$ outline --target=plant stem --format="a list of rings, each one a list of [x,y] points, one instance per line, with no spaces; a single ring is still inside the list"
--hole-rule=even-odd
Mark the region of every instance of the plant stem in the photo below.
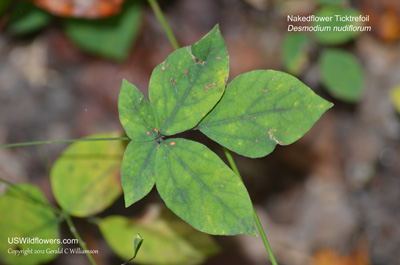
[[[67,143],[80,142],[99,141],[111,141],[120,140],[122,141],[131,140],[127,137],[112,137],[110,138],[93,138],[73,139],[62,140],[46,141],[40,141],[28,142],[16,143],[10,144],[0,145],[0,148],[13,147],[27,146],[40,145],[58,143]]]
[[[278,265],[276,261],[269,243],[265,233],[258,216],[255,209],[253,204],[253,213],[256,225],[263,242],[267,251],[272,264],[274,265]],[[227,148],[223,147],[225,155],[226,156],[231,167],[235,174],[237,174],[242,180],[242,178],[231,154]]]
[[[5,180],[0,178],[0,182],[17,191],[23,195],[26,196],[27,199],[46,207],[50,208],[52,211],[59,215],[61,219],[59,220],[65,220],[71,232],[78,241],[78,242],[82,249],[86,250],[85,253],[92,265],[97,265],[93,258],[88,251],[86,245],[83,240],[78,233],[76,228],[73,223],[71,218],[67,213],[63,212],[59,209],[58,208],[44,202],[37,200],[37,199],[30,196],[13,184]]]
[[[161,9],[158,4],[157,0],[148,0],[148,4],[149,3],[159,22],[163,28],[173,48],[176,50],[180,47],[174,35],[165,18]]]
[[[64,212],[64,217],[69,228],[74,237],[77,239],[80,246],[84,251],[85,249],[85,253],[92,265],[97,265],[95,261],[89,252],[88,248],[87,250],[86,244],[80,236],[76,228],[73,223],[71,218],[68,214]]]
[[[61,213],[61,211],[56,207],[44,201],[38,200],[38,199],[31,196],[14,184],[5,180],[1,178],[0,179],[0,183],[4,184],[10,189],[12,189],[16,191],[22,195],[28,200],[32,202],[42,206],[48,208],[56,214],[60,215]]]

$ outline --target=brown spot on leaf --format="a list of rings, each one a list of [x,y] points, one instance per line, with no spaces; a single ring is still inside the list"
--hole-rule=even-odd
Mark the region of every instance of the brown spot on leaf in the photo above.
[[[163,67],[162,65],[161,70],[164,71],[165,69],[164,65]]]
[[[147,131],[146,134],[149,135],[150,133],[150,131]]]
[[[172,77],[170,81],[173,85],[175,85],[175,81]]]
[[[222,58],[219,56],[217,56],[216,59],[219,60]]]
[[[198,58],[194,57],[194,58],[196,64],[199,63],[204,64],[205,62]]]
[[[168,144],[171,146],[173,146],[177,144],[175,143],[177,142],[173,141]]]
[[[278,132],[277,131],[276,129],[270,129],[268,132],[270,139],[276,142],[276,143],[281,145],[282,143],[281,141],[277,140],[273,134],[274,132]]]

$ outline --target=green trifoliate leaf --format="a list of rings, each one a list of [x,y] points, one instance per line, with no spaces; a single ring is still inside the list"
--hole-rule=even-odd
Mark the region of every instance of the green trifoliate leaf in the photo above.
[[[243,74],[234,79],[227,87],[224,96],[213,110],[199,125],[199,129],[207,136],[230,150],[242,155],[253,158],[262,157],[272,152],[277,144],[284,145],[290,144],[302,137],[332,104],[318,96],[310,89],[296,78],[283,72],[268,70],[258,70]]]
[[[62,209],[73,216],[85,217],[101,212],[109,206],[121,195],[122,191],[119,179],[119,172],[123,151],[123,147],[120,141],[91,141],[89,142],[79,142],[71,144],[61,155],[56,161],[50,173],[50,177],[52,188],[55,198]],[[104,134],[94,135],[89,138],[106,138],[119,136],[115,133]]]
[[[127,207],[140,200],[150,192],[155,183],[155,169],[156,151],[158,144],[156,141],[144,142],[139,142],[131,141],[126,148],[121,168],[121,180],[124,192],[125,206]]]
[[[133,140],[140,141],[148,141],[152,140],[156,138],[158,132],[157,128],[155,115],[152,107],[139,90],[132,84],[125,80],[123,80],[118,102],[119,115],[120,121],[126,132],[129,138]]]
[[[153,72],[150,80],[149,89],[150,101],[157,114],[160,128],[159,129],[163,135],[172,135],[192,128],[197,125],[200,121],[213,107],[216,104],[223,94],[228,76],[229,66],[229,60],[226,47],[217,25],[205,37],[195,44],[191,46],[182,48],[170,54],[165,61],[156,67]]]
[[[241,179],[228,168],[217,155],[201,144],[183,139],[170,139],[162,143],[157,153],[156,168],[156,187],[167,206],[176,214],[195,228],[206,233],[218,235],[256,234],[253,217],[252,204],[246,189]]]
[[[364,89],[364,77],[363,68],[355,56],[348,52],[336,49],[328,49],[323,51],[319,61],[320,66],[322,81],[328,91],[335,97],[342,100],[350,102],[357,102],[362,96]]]
[[[0,211],[3,215],[0,219],[0,260],[5,264],[16,265],[23,264],[30,265],[46,263],[54,259],[57,255],[56,250],[60,247],[59,224],[58,218],[55,214],[39,189],[32,185],[28,184],[19,184],[9,188],[5,193],[0,196]]]

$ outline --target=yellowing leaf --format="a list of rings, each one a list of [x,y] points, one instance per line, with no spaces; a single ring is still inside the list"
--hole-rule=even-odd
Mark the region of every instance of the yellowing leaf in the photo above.
[[[132,255],[132,239],[138,232],[143,238],[143,243],[137,255],[134,260],[135,263],[143,264],[162,265],[189,265],[200,264],[208,257],[214,254],[218,251],[218,247],[210,236],[195,230],[186,223],[179,219],[168,210],[159,211],[159,208],[152,208],[148,215],[141,219],[131,219],[121,216],[110,216],[103,219],[99,222],[99,226],[102,233],[107,242],[114,251],[124,260],[130,259]]]
[[[60,246],[59,225],[58,217],[55,214],[39,189],[32,185],[28,184],[19,184],[9,188],[5,193],[0,196],[0,211],[1,215],[0,222],[0,260],[9,265],[20,265],[18,264],[30,265],[46,263],[54,259],[58,254],[49,252],[57,250]],[[21,251],[18,256],[12,253],[17,253]],[[35,241],[41,239],[42,243]]]
[[[390,97],[393,103],[393,104],[398,112],[400,113],[400,84],[392,89],[390,93]]]
[[[55,198],[63,210],[72,215],[81,217],[93,215],[102,211],[109,206],[121,195],[122,191],[119,176],[119,170],[123,153],[123,147],[120,141],[91,141],[89,142],[78,142],[71,145],[64,151],[54,164],[50,175],[52,188]],[[89,138],[103,138],[114,137],[119,134],[116,133],[93,135]]]

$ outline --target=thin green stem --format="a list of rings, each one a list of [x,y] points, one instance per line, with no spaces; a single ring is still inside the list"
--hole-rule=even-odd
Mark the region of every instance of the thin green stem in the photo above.
[[[64,217],[69,228],[74,237],[77,239],[80,246],[84,251],[85,249],[85,253],[92,265],[97,265],[95,261],[91,255],[90,255],[89,251],[86,246],[86,244],[80,236],[76,228],[73,223],[71,218],[68,214],[64,212]]]
[[[161,9],[158,4],[157,0],[148,0],[148,2],[150,5],[156,17],[163,28],[171,44],[176,51],[180,47],[172,31],[167,22]]]
[[[99,141],[114,141],[118,140],[122,141],[131,140],[127,137],[112,137],[110,138],[92,138],[72,139],[63,140],[45,141],[41,141],[27,142],[9,144],[1,145],[0,144],[0,148],[14,147],[29,146],[40,145],[58,143],[67,143],[80,142]]]
[[[253,213],[256,225],[263,242],[267,251],[272,264],[274,265],[278,265],[271,248],[265,233],[258,216],[255,209],[253,204]],[[237,174],[242,180],[242,178],[231,154],[227,148],[223,147],[225,155],[226,156],[231,167],[235,174]]]
[[[1,178],[0,179],[0,183],[2,183],[6,185],[9,189],[12,189],[24,196],[26,199],[32,202],[42,206],[48,208],[56,214],[60,215],[61,213],[61,211],[56,207],[44,201],[42,201],[32,196],[25,191],[21,189],[17,186],[16,185]]]
[[[8,186],[8,188],[13,189],[18,192],[24,196],[29,200],[35,203],[37,203],[45,207],[49,208],[54,212],[60,216],[60,221],[65,220],[71,232],[78,241],[78,242],[82,249],[86,250],[85,253],[92,265],[97,265],[93,258],[90,254],[87,248],[85,243],[78,233],[76,228],[73,223],[71,218],[67,213],[63,212],[59,209],[58,208],[39,200],[36,198],[32,197],[24,191],[18,188],[16,185],[5,180],[0,178],[0,183],[2,183]]]

